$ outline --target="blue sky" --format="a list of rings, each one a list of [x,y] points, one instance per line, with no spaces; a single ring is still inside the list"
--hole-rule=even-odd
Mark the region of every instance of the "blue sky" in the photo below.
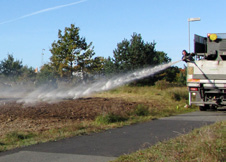
[[[64,31],[64,27],[69,27],[71,23],[80,28],[80,36],[85,37],[88,43],[93,42],[94,49],[96,56],[113,57],[113,51],[123,39],[131,39],[131,35],[135,32],[141,35],[145,42],[156,42],[156,50],[163,51],[174,61],[181,59],[181,51],[184,49],[188,50],[188,18],[200,17],[201,21],[190,23],[191,46],[191,51],[193,51],[193,44],[192,42],[194,33],[205,36],[209,33],[226,33],[226,12],[225,8],[226,4],[226,0],[0,0],[0,61],[6,58],[8,54],[13,54],[15,59],[22,60],[23,64],[34,67],[39,67],[44,63],[48,63],[51,55],[49,50],[53,42],[58,39],[58,29]],[[182,61],[178,66],[183,67]]]

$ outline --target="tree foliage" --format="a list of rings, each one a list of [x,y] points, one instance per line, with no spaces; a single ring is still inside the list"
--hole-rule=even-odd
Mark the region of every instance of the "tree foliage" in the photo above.
[[[106,76],[110,76],[114,74],[116,74],[114,73],[118,70],[116,70],[116,66],[113,59],[110,57],[108,57],[108,58],[104,60],[103,70],[103,74]]]
[[[44,64],[40,70],[40,71],[37,75],[37,83],[38,85],[43,84],[55,84],[58,76],[54,68],[48,64]]]
[[[19,79],[22,81],[25,81],[30,80],[31,81],[35,81],[36,77],[35,69],[33,67],[23,66],[21,70],[22,72],[20,76],[19,75]]]
[[[22,61],[16,60],[14,59],[13,55],[8,54],[7,58],[0,62],[0,72],[1,80],[4,80],[11,83],[13,82],[17,82],[22,84],[28,81],[34,82],[36,78],[36,74],[34,68],[26,66],[23,66]]]
[[[3,60],[2,62],[1,60],[0,67],[0,73],[4,75],[5,76],[10,77],[8,76],[12,77],[16,77],[19,76],[22,72],[22,66],[23,68],[22,61],[16,60],[14,59],[13,55],[8,54],[8,58]]]
[[[99,75],[103,73],[104,68],[104,64],[105,60],[104,57],[95,57],[92,62],[90,68],[90,72],[91,70],[92,74],[98,74]]]
[[[117,44],[117,48],[113,51],[114,55],[114,59],[113,59],[117,70],[120,71],[124,71],[133,70],[138,68],[142,68],[147,66],[160,64],[169,62],[171,59],[163,52],[159,52],[155,50],[155,46],[156,44],[155,42],[149,43],[145,43],[140,34],[133,33],[131,40],[127,40],[125,39],[120,43]]]
[[[161,73],[161,78],[159,79],[163,79],[167,81],[168,82],[176,82],[177,80],[177,74],[181,72],[180,71],[178,67],[173,66],[171,67],[170,67],[163,71],[162,75]]]
[[[133,33],[130,40],[125,39],[121,42],[117,44],[117,48],[113,50],[113,58],[109,57],[108,58],[100,57],[92,57],[95,55],[94,51],[94,47],[92,47],[92,43],[87,43],[85,38],[80,36],[80,29],[71,23],[71,27],[66,27],[63,33],[60,29],[58,32],[58,40],[53,42],[50,50],[52,54],[50,58],[50,63],[43,66],[40,71],[36,74],[34,69],[22,65],[22,61],[15,60],[12,55],[8,55],[8,58],[0,62],[0,77],[5,76],[7,77],[12,76],[22,81],[26,80],[26,78],[32,78],[32,82],[40,84],[48,84],[55,85],[61,81],[72,81],[71,78],[75,77],[72,83],[76,83],[82,81],[86,81],[87,78],[96,78],[111,76],[122,72],[126,72],[146,67],[153,66],[170,62],[171,60],[164,51],[156,51],[155,46],[157,45],[154,41],[150,43],[143,40],[141,34]],[[186,73],[185,69],[180,69],[177,67],[171,67],[151,77],[145,78],[139,81],[133,83],[143,85],[145,84],[152,85],[157,81],[162,79],[168,82],[179,82],[184,85],[186,82]]]
[[[175,81],[183,85],[186,85],[186,80],[187,68],[185,65],[183,69],[180,68],[179,70],[181,71],[178,73],[177,72],[176,78],[178,79]]]
[[[92,45],[92,43],[87,44],[85,38],[81,37],[80,38],[79,31],[80,29],[73,24],[71,24],[71,27],[66,27],[63,35],[61,30],[59,30],[58,35],[58,41],[54,41],[52,44],[52,48],[50,50],[52,54],[51,59],[50,57],[51,62],[51,66],[55,68],[56,72],[62,77],[72,77],[74,72],[82,71],[83,72],[88,71],[89,68],[92,62],[92,56],[94,55],[94,51]]]

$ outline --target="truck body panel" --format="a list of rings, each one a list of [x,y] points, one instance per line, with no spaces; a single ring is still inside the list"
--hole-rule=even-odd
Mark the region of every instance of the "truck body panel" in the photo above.
[[[195,104],[200,106],[200,110],[205,110],[210,107],[220,108],[221,107],[226,107],[226,33],[216,33],[218,34],[209,35],[206,37],[195,35],[194,43],[195,47],[195,60],[187,62],[187,84],[189,91],[189,104]]]

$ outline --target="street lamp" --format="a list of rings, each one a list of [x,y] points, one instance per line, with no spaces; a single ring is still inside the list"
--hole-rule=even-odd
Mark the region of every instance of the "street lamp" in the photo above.
[[[202,19],[198,18],[189,18],[188,21],[188,27],[189,41],[189,54],[190,52],[190,22],[199,21]]]
[[[45,49],[42,49],[42,51],[41,56],[42,54],[41,66],[45,65],[44,64],[44,59],[43,58]]]

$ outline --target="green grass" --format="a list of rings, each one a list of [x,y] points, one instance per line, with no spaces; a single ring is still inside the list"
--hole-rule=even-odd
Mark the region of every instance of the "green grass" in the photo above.
[[[98,124],[108,124],[112,123],[123,122],[128,120],[128,117],[124,116],[122,116],[112,113],[107,113],[109,114],[97,116],[95,120]]]
[[[226,146],[225,142],[226,132],[225,126],[226,122],[219,122],[212,125],[203,127],[204,128],[196,129],[188,134],[180,136],[174,139],[167,141],[159,143],[147,149],[141,150],[134,153],[127,155],[123,155],[113,162],[194,162],[203,162],[222,162],[226,160],[225,155],[225,150]]]
[[[146,116],[150,115],[150,111],[148,106],[142,104],[138,104],[134,111],[134,115],[139,116]]]
[[[12,132],[8,134],[7,134],[6,138],[9,140],[16,141],[18,141],[23,140],[21,141],[35,137],[35,134],[31,133],[32,132],[27,133],[23,132],[18,132],[14,131],[16,132]]]
[[[26,146],[37,143],[33,140],[35,139],[37,135],[35,133],[29,132],[25,132],[13,131],[13,132],[6,134],[5,137],[0,139],[0,152],[3,151],[4,151],[21,146]]]

